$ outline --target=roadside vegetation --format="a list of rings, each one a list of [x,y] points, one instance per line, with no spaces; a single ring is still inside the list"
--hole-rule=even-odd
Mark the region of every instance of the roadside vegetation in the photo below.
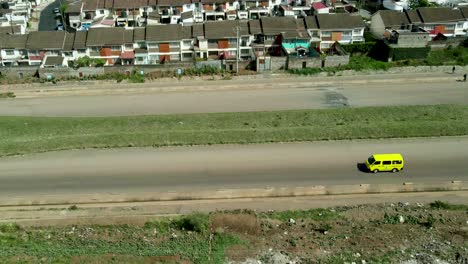
[[[249,259],[251,263],[283,264],[292,261],[300,263],[464,263],[468,257],[466,250],[468,238],[468,232],[460,227],[466,225],[467,205],[452,205],[438,200],[427,205],[402,203],[331,208],[278,212],[273,211],[259,212],[246,210],[230,211],[220,211],[207,214],[198,213],[177,217],[161,217],[148,221],[142,226],[132,224],[131,220],[124,225],[94,225],[33,227],[21,226],[17,224],[0,224],[0,258],[2,263],[212,263],[244,263]]]
[[[392,138],[451,136],[468,135],[468,105],[431,105],[429,106],[402,106],[380,107],[348,108],[262,112],[167,115],[115,117],[65,118],[25,117],[0,117],[0,156],[59,150],[91,148],[150,147],[189,145],[223,144],[234,143],[238,144],[328,140]]]
[[[433,66],[456,65],[464,66],[468,64],[468,49],[462,46],[458,47],[450,47],[446,49],[430,51],[425,59],[404,59],[391,62],[386,62],[374,59],[364,54],[369,51],[369,47],[362,45],[360,46],[356,45],[351,49],[359,55],[349,57],[349,64],[335,67],[318,68],[291,69],[288,73],[304,75],[311,75],[318,74],[325,71],[329,76],[339,72],[348,70],[361,71],[374,71],[378,70],[385,71],[393,67],[418,66]],[[407,52],[411,52],[410,48]]]

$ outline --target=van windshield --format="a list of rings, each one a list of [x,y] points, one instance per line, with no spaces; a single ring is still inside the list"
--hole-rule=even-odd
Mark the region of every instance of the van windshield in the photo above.
[[[374,160],[373,156],[372,156],[368,158],[368,164],[373,164],[375,162],[375,158]]]

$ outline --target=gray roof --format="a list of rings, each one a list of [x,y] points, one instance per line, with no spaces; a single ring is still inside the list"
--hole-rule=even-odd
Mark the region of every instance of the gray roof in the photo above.
[[[385,27],[390,27],[394,28],[395,27],[399,27],[402,25],[406,25],[410,23],[409,19],[408,18],[404,12],[397,11],[391,10],[379,10],[375,15],[380,15],[380,18],[381,17]]]
[[[192,11],[189,11],[181,13],[181,19],[188,19],[193,17],[193,13]]]
[[[185,4],[190,4],[191,2],[191,0],[158,0],[158,5],[163,6],[183,6]]]
[[[282,32],[291,31],[295,31],[297,26],[294,17],[263,17],[259,20],[261,21],[262,29],[264,34],[279,34]]]
[[[420,18],[418,13],[417,10],[407,10],[409,11],[405,11],[408,19],[409,19],[410,23],[415,24],[422,23],[421,18]]]
[[[208,39],[232,38],[235,38],[237,35],[236,27],[239,26],[239,36],[245,35],[249,35],[249,31],[247,21],[239,20],[225,20],[221,21],[213,21],[205,23],[205,38]]]
[[[307,29],[318,29],[317,18],[316,16],[308,16],[304,19],[305,21],[305,22]]]
[[[134,37],[133,37],[135,42],[142,41],[146,40],[145,39],[145,28],[135,28],[134,31]]]
[[[75,35],[75,33],[67,33],[66,36],[64,44],[63,51],[71,51],[73,50]]]
[[[88,32],[86,44],[88,46],[94,46],[115,45],[121,45],[127,43],[133,43],[133,30],[128,30],[118,27],[113,28],[89,28]]]
[[[262,28],[260,22],[260,20],[249,20],[249,29],[251,34],[262,34]]]
[[[305,30],[304,22],[303,19],[296,19],[293,17],[262,17],[261,22],[263,33],[266,35],[277,35],[282,34],[286,38],[310,38]]]
[[[459,7],[459,9],[464,17],[466,18],[464,19],[468,19],[468,6],[461,6],[463,7]]]
[[[7,48],[18,49],[25,49],[27,41],[28,35],[12,35],[2,34],[4,35],[0,35],[0,48],[7,49]]]
[[[44,64],[44,65],[49,66],[62,65],[65,58],[61,56],[47,56],[45,61]]]
[[[158,11],[152,11],[154,12],[150,12],[148,15],[149,20],[150,19],[159,20],[161,16]]]
[[[191,30],[187,30],[188,27],[183,28],[181,24],[170,24],[166,25],[162,25],[146,26],[146,41],[154,41],[158,42],[167,41],[178,41],[182,39],[186,39],[191,38]]]
[[[66,33],[62,31],[34,31],[29,33],[28,39],[27,41],[26,48],[34,50],[49,49],[63,49],[66,39]]]
[[[202,24],[196,24],[192,25],[192,37],[195,38],[202,36],[204,36],[204,25]]]
[[[417,10],[421,18],[424,23],[450,22],[463,21],[465,20],[460,10],[456,10],[448,8],[418,8]]]
[[[357,16],[344,13],[340,13],[338,14],[318,14],[317,17],[318,25],[321,30],[326,29],[324,30],[333,29],[343,29],[364,28],[365,24],[361,16]]]
[[[14,26],[8,26],[0,27],[0,34],[12,34],[21,33],[21,26],[17,25],[12,25]]]
[[[66,14],[79,13],[81,13],[81,8],[83,3],[80,1],[81,2],[77,2],[73,4],[68,5],[68,6],[65,11]]]
[[[85,49],[86,47],[87,31],[79,31],[75,33],[75,36],[73,45],[73,49]]]

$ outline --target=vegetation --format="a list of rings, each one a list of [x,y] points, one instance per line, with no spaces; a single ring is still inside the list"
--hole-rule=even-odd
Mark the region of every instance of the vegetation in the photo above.
[[[429,204],[432,209],[436,209],[453,210],[463,210],[468,211],[468,206],[466,205],[451,204],[437,200]]]
[[[439,258],[438,262],[457,263],[467,258],[465,234],[459,229],[466,224],[466,208],[449,211],[438,208],[456,208],[460,206],[436,201],[427,205],[392,204],[388,205],[364,205],[335,208],[259,213],[252,211],[237,211],[215,212],[208,214],[197,213],[173,218],[162,217],[146,222],[143,227],[131,224],[119,225],[111,225],[51,226],[47,227],[21,226],[17,224],[0,224],[0,258],[2,263],[193,263],[212,264],[225,263],[229,260],[244,261],[248,258],[268,263],[278,263],[273,260],[280,256],[283,262],[312,263],[411,263],[416,262],[429,263]]]
[[[4,92],[0,93],[0,98],[14,98],[17,96],[12,92]]]
[[[414,9],[422,7],[436,7],[437,5],[437,4],[429,2],[428,0],[410,0],[409,3],[409,5],[410,9]]]
[[[74,61],[71,61],[69,66],[75,68],[73,69],[78,69],[81,67],[101,67],[105,65],[106,61],[105,59],[101,59],[91,58],[89,56],[85,56],[80,58]]]
[[[366,42],[364,43],[356,43],[345,45],[341,45],[342,48],[348,53],[352,55],[359,55],[366,54],[372,50],[372,49],[376,43],[377,42]]]
[[[423,62],[428,65],[432,66],[447,65],[468,65],[468,49],[461,47],[456,47],[454,48],[449,46],[449,48],[442,50],[437,50],[429,52],[427,59]]]
[[[432,105],[430,106],[409,106],[346,108],[319,110],[307,110],[260,112],[143,116],[119,117],[71,118],[15,117],[0,117],[0,156],[68,149],[144,146],[196,145],[205,144],[286,142],[291,141],[332,140],[349,139],[440,136],[468,135],[468,105]],[[380,116],[387,116],[384,120]]]
[[[317,68],[312,68],[292,69],[288,71],[293,74],[308,75],[312,75],[324,72],[331,74],[333,74],[340,71],[349,70],[361,71],[368,70],[388,70],[391,66],[391,64],[376,60],[366,56],[357,56],[353,57],[350,57],[349,64],[335,67]]]

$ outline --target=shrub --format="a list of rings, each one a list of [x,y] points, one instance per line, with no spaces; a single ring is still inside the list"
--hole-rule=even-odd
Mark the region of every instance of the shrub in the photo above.
[[[194,214],[182,217],[182,218],[175,220],[174,220],[172,224],[174,228],[181,230],[194,231],[199,233],[203,233],[207,232],[209,224],[209,219],[208,215],[199,213],[194,213]]]
[[[366,42],[364,43],[357,43],[345,45],[340,46],[346,51],[346,52],[351,54],[356,53],[366,54],[371,51],[374,46],[377,43],[375,42]]]
[[[14,223],[9,223],[7,224],[1,224],[0,227],[0,232],[6,233],[10,233],[15,232],[21,230],[21,228],[18,224]]]
[[[5,93],[0,93],[0,98],[14,98],[17,96],[12,92],[3,92]]]

